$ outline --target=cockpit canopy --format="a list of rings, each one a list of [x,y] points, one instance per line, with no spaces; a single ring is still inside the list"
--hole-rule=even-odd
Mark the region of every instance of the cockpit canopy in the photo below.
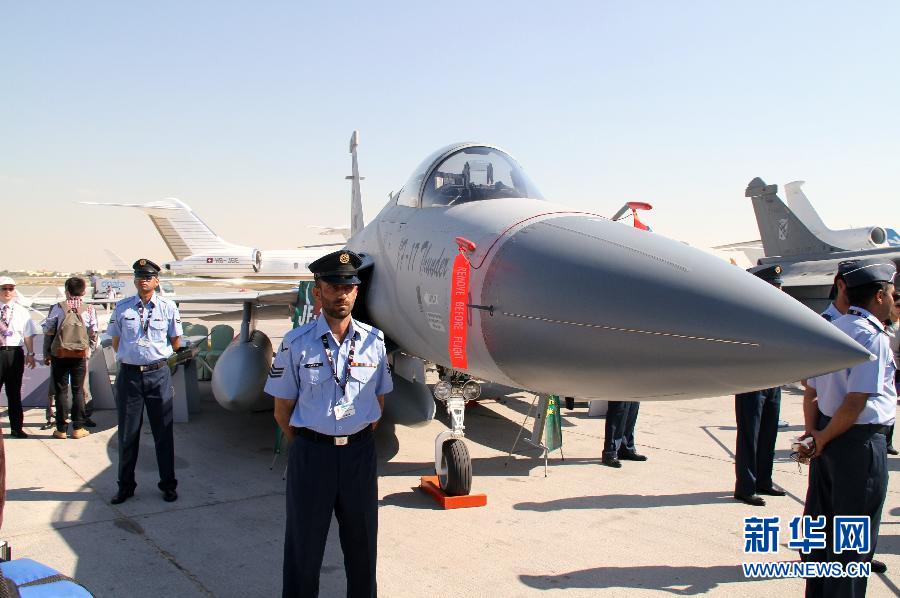
[[[474,145],[462,146],[457,145],[444,148],[433,154],[415,171],[399,194],[398,201],[400,205],[427,207],[452,206],[468,202],[502,198],[524,198],[543,199],[542,195],[515,160],[502,151],[491,147]]]

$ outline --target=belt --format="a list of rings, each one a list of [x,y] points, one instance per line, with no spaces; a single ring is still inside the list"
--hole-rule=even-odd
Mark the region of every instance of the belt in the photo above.
[[[890,430],[891,426],[884,424],[871,423],[867,424],[855,424],[849,429],[866,432],[872,434],[882,434],[886,435]],[[832,418],[820,412],[819,413],[819,417],[826,425],[830,422]]]
[[[159,369],[167,365],[167,360],[163,359],[161,360],[150,364],[144,365],[137,365],[125,363],[121,363],[121,366],[128,368],[136,369],[142,373],[150,371],[154,371]]]
[[[291,430],[301,437],[314,442],[338,446],[342,446],[354,443],[363,440],[371,435],[372,429],[371,425],[367,425],[365,428],[353,434],[346,436],[333,436],[320,433],[310,429],[291,426]]]
[[[2,346],[1,348],[0,346],[0,350],[11,351],[23,349],[22,348],[21,346]]]

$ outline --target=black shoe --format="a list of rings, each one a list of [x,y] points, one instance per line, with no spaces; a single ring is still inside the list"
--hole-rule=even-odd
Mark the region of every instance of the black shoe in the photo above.
[[[111,504],[116,505],[123,503],[130,498],[134,496],[134,490],[127,491],[125,490],[119,490],[117,493],[110,501]]]
[[[173,489],[163,490],[163,497],[164,501],[168,502],[172,502],[176,501],[178,497],[177,492]]]
[[[884,574],[887,570],[887,567],[885,563],[876,559],[872,559],[871,564],[871,571],[874,573]]]
[[[45,424],[40,427],[40,430],[46,430],[50,429],[55,428],[55,424],[52,420],[48,420]]]
[[[760,496],[755,494],[749,495],[734,494],[734,499],[745,503],[749,505],[756,506],[766,506],[766,501]]]
[[[20,429],[21,430],[12,430],[11,432],[11,436],[15,438],[17,438],[24,439],[30,437],[27,433]]]
[[[784,496],[787,494],[786,491],[774,485],[770,486],[772,487],[766,488],[757,488],[757,494],[762,494],[772,496]]]
[[[84,426],[86,427],[93,428],[97,427],[97,423],[89,417],[85,417],[84,420]]]
[[[622,466],[621,462],[616,458],[608,458],[604,457],[602,460],[602,464],[609,467],[616,468],[621,468]]]
[[[648,457],[644,455],[639,454],[635,452],[622,452],[624,453],[619,453],[618,458],[619,460],[640,461],[647,461]]]
[[[893,455],[895,456],[899,454],[898,450],[891,445],[890,444],[887,448],[887,452],[889,455]]]

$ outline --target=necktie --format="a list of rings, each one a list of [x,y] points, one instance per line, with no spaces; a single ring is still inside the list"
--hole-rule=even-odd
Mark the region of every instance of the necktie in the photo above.
[[[8,312],[11,313],[9,306],[4,304],[0,313],[0,346],[7,346],[7,338],[13,334],[9,329],[9,323],[11,323],[11,316],[9,322],[7,319]]]

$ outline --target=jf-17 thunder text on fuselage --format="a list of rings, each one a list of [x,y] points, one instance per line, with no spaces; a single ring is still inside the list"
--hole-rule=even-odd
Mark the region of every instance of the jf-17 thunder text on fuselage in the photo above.
[[[868,236],[872,243],[881,240],[886,230],[877,231],[878,227],[845,231],[830,231],[836,233],[847,233],[842,236],[814,234],[779,197],[777,185],[766,185],[763,180],[757,177],[750,182],[744,196],[751,198],[766,257],[759,259],[760,264],[778,263],[782,266],[785,291],[816,311],[823,311],[829,303],[829,294],[838,265],[842,261],[852,259],[878,258],[889,259],[900,265],[900,246],[884,245],[861,249],[856,247],[868,247],[864,240]],[[793,195],[795,205],[800,200],[796,196],[799,190],[796,182],[786,185],[788,192]]]
[[[496,146],[460,142],[429,155],[368,225],[363,228],[357,162],[353,162],[352,236],[346,246],[363,256],[362,282],[353,315],[384,331],[395,375],[413,379],[413,384],[399,380],[385,407],[407,424],[433,417],[435,404],[423,383],[425,362],[439,365],[451,390],[441,394],[451,416],[452,428],[435,439],[435,465],[446,491],[467,493],[471,485],[471,464],[464,442],[464,396],[454,384],[473,379],[487,380],[538,393],[620,400],[669,400],[726,395],[769,387],[849,366],[869,358],[869,353],[798,302],[742,270],[680,242],[546,201],[516,161]],[[228,300],[245,304],[241,336],[221,357],[212,376],[217,401],[231,410],[259,408],[262,387],[271,357],[271,343],[251,325],[258,307],[296,301],[296,291],[235,292]],[[355,134],[350,153],[357,152]]]

